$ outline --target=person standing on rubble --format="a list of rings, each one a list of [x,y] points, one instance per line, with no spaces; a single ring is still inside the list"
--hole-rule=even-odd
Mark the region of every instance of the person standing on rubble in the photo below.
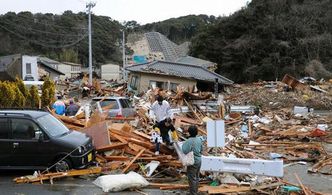
[[[170,107],[169,103],[165,100],[164,100],[162,96],[158,95],[160,96],[157,96],[156,100],[152,105],[150,111],[150,117],[155,120],[156,124],[157,124],[163,121],[167,118],[171,118]]]
[[[189,136],[189,137],[184,143],[182,146],[182,150],[184,154],[188,154],[189,152],[193,151],[194,155],[194,164],[195,165],[187,166],[187,174],[189,185],[189,189],[190,195],[194,195],[198,194],[199,176],[201,164],[201,158],[203,149],[203,145],[202,140],[198,137],[196,137],[198,133],[198,131],[197,127],[193,125],[188,128]]]
[[[170,139],[169,135],[169,131],[171,131],[172,142],[173,141],[178,141],[178,136],[176,131],[173,125],[172,124],[172,119],[168,118],[166,118],[166,119],[154,125],[153,128],[155,131],[155,133],[153,138],[156,145],[155,152],[156,155],[159,155],[160,150],[160,146],[161,140],[166,143],[167,146],[172,145],[171,139]]]

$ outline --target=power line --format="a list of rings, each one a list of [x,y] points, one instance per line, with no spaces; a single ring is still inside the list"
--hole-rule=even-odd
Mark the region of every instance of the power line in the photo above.
[[[0,22],[2,22],[8,25],[10,25],[14,27],[16,29],[22,28],[23,30],[36,31],[34,32],[49,34],[58,36],[75,37],[81,37],[82,35],[83,34],[79,35],[74,35],[59,33],[57,33],[41,30],[31,28],[31,26],[27,27],[27,28],[23,26],[18,24],[19,25],[17,25],[13,23],[8,22],[10,21],[1,20]]]
[[[75,45],[81,41],[87,36],[85,35],[83,36],[79,39],[71,43],[60,45],[52,45],[48,43],[45,43],[40,41],[32,40],[11,30],[0,24],[0,28],[1,26],[2,28],[16,36],[28,41],[29,42],[45,47],[57,49],[60,48],[72,47],[71,46]]]
[[[42,24],[46,26],[51,26],[64,29],[74,29],[87,30],[87,28],[86,27],[82,28],[84,27],[68,27],[54,24],[48,23],[46,23],[38,21],[38,16],[34,15],[32,16],[34,17],[30,18],[20,15],[17,14],[16,16],[22,18],[29,20],[34,20],[31,22],[36,23]],[[55,15],[53,16],[57,16],[61,17],[61,15]]]

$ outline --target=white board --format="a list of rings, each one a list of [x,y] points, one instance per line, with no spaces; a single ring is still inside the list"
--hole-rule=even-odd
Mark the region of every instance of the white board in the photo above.
[[[218,120],[214,121],[212,120],[207,122],[207,146],[210,147],[224,147],[225,145],[225,125],[224,120]]]

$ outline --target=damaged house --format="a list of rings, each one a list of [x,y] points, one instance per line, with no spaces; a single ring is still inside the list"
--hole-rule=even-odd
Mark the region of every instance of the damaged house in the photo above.
[[[147,91],[149,87],[153,88],[158,87],[163,89],[176,90],[178,85],[179,86],[187,88],[192,88],[196,86],[199,90],[204,91],[213,90],[214,84],[217,78],[219,84],[224,85],[228,85],[233,84],[233,81],[209,70],[201,66],[190,64],[180,63],[176,62],[162,61],[154,61],[154,62],[135,65],[126,68],[126,70],[130,72],[128,84],[132,89],[141,92]]]
[[[65,75],[64,73],[58,70],[58,66],[56,65],[60,63],[44,57],[15,54],[14,55],[4,56],[0,57],[0,80],[7,80],[11,81],[15,80],[16,75],[20,79],[27,81],[36,81],[40,80],[43,76],[47,76],[54,80],[60,77],[60,75]]]

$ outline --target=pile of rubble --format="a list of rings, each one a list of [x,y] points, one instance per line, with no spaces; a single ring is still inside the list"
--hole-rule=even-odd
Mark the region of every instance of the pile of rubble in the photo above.
[[[163,95],[171,103],[174,116],[174,125],[182,141],[187,138],[186,129],[191,125],[198,126],[200,136],[205,140],[207,135],[206,121],[223,119],[226,125],[225,129],[226,145],[222,148],[209,148],[205,145],[204,155],[221,156],[231,158],[270,159],[282,159],[286,165],[303,161],[313,163],[308,172],[332,174],[332,155],[324,148],[324,144],[332,143],[332,83],[326,82],[320,85],[321,90],[309,91],[310,88],[301,88],[285,82],[264,82],[242,85],[235,85],[226,88],[224,93],[218,97],[212,99],[212,93],[195,93],[191,90],[186,90],[179,88],[176,92],[155,90],[147,92],[141,96],[133,96],[137,113],[136,119],[127,120],[123,118],[117,121],[108,120],[105,114],[96,111],[87,122],[83,112],[74,118],[53,114],[70,128],[87,133],[93,137],[97,152],[97,160],[101,168],[91,168],[81,174],[99,173],[112,174],[134,171],[144,176],[150,183],[150,187],[155,187],[163,190],[182,189],[188,188],[182,165],[173,149],[162,144],[160,156],[154,154],[154,145],[151,141],[152,122],[148,114],[148,110],[156,94]],[[212,173],[206,172],[201,174],[200,191],[212,194],[239,192],[267,194],[291,193],[318,194],[302,184],[300,179],[296,174],[295,176],[299,183],[293,184],[276,177],[258,177],[254,175],[223,173]],[[61,173],[55,173],[51,176],[43,175],[33,180],[16,178],[15,182],[34,182],[61,177]],[[104,89],[99,88],[101,93],[110,92],[123,92],[124,86]],[[324,115],[314,112],[318,110],[325,110]]]

